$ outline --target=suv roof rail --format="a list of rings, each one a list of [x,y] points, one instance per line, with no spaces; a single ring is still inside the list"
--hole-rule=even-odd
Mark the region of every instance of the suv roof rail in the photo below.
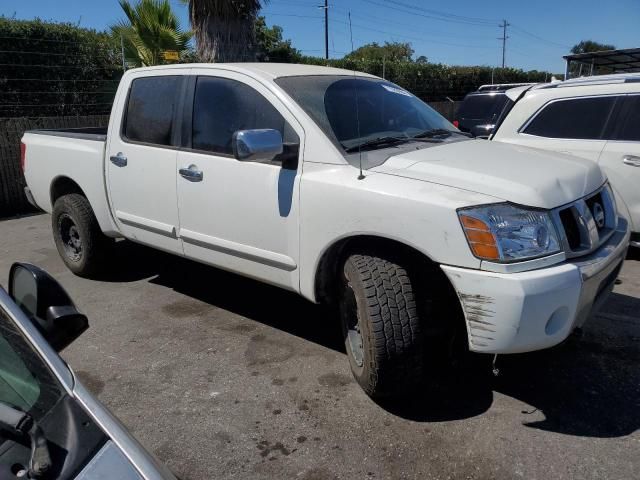
[[[527,83],[521,82],[523,83],[511,83],[493,84],[489,84],[481,85],[476,91],[487,91],[506,90],[508,89],[522,86],[533,85],[536,83],[534,82]]]
[[[615,74],[592,76],[579,77],[570,79],[550,85],[545,85],[537,88],[561,88],[582,86],[589,85],[601,85],[627,83],[640,83],[640,73],[618,73],[620,74]]]

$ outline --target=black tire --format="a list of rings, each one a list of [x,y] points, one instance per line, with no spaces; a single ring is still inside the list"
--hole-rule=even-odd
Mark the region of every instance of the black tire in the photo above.
[[[346,350],[354,377],[367,394],[374,397],[402,396],[413,391],[422,384],[424,371],[424,339],[418,306],[414,293],[417,288],[415,275],[409,275],[407,269],[397,263],[376,256],[352,254],[345,260],[338,298]],[[357,348],[360,340],[362,348]]]
[[[68,194],[57,199],[54,205],[52,215],[52,225],[54,240],[59,253],[66,266],[76,275],[84,277],[95,275],[103,270],[113,244],[113,240],[105,236],[102,232],[96,218],[88,201],[85,197],[79,194]]]

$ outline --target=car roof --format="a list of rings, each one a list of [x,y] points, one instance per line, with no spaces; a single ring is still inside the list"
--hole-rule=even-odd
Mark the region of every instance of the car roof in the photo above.
[[[179,64],[137,68],[135,71],[149,71],[167,69],[183,69],[187,68],[202,69],[218,69],[234,71],[264,78],[271,80],[276,78],[296,76],[329,75],[355,75],[361,77],[380,78],[363,72],[323,66],[313,65],[274,63],[268,63],[205,63]]]

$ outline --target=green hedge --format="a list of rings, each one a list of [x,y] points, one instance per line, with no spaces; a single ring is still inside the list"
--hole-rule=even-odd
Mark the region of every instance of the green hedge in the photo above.
[[[77,115],[101,114],[109,111],[122,71],[120,48],[106,33],[78,27],[67,23],[52,23],[39,20],[28,21],[16,20],[0,17],[0,117]]]
[[[382,61],[356,60],[329,60],[313,57],[304,57],[300,63],[319,65],[328,65],[334,67],[367,72],[387,79],[401,86],[426,101],[439,101],[444,100],[448,97],[454,100],[460,100],[469,92],[477,89],[480,85],[494,83],[508,83],[541,82],[548,81],[552,78],[550,73],[535,70],[527,71],[511,68],[493,68],[486,66],[450,66],[442,64],[403,62],[387,62],[383,65]]]

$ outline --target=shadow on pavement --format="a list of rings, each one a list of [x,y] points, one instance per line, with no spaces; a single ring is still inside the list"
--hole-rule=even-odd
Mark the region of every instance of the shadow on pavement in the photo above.
[[[528,427],[578,436],[609,438],[628,435],[640,428],[640,317],[640,298],[614,293],[604,308],[617,312],[597,318],[597,327],[589,327],[581,338],[572,337],[558,347],[534,353],[499,356],[498,361],[500,376],[492,377],[489,356],[468,354],[463,367],[453,372],[437,372],[440,380],[426,390],[401,401],[378,403],[380,407],[399,417],[418,422],[447,421],[468,418],[484,413],[491,407],[495,392],[517,399],[533,407],[522,411],[522,424]],[[342,353],[344,349],[338,322],[330,309],[312,304],[293,293],[204,265],[126,242],[118,242],[120,270],[103,280],[123,282],[150,278],[150,282],[170,288],[182,294]],[[545,420],[528,420],[528,416],[540,418],[540,411]],[[631,332],[625,331],[625,322],[630,323]]]

